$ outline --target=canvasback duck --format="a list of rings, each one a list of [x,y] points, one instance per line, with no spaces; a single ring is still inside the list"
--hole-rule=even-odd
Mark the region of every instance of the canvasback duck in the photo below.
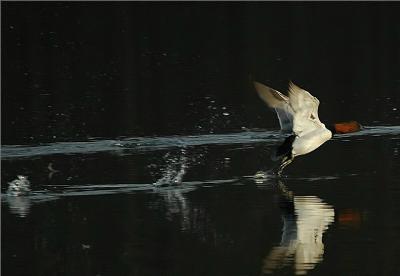
[[[285,95],[278,91],[258,82],[254,82],[255,89],[262,100],[270,107],[276,111],[282,131],[292,133],[285,140],[278,148],[275,155],[275,159],[280,159],[281,163],[278,170],[278,175],[280,175],[285,167],[292,162],[295,157],[309,153],[313,151],[332,138],[333,134],[348,133],[361,130],[361,125],[357,122],[353,121],[334,124],[330,126],[326,126],[319,119],[318,114],[319,100],[308,92],[291,82],[289,83],[288,96]]]

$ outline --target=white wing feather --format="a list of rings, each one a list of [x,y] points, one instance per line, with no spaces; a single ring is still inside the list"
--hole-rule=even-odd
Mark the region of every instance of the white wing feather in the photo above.
[[[289,102],[289,98],[285,95],[276,90],[266,86],[258,82],[254,82],[254,85],[260,97],[269,107],[274,108],[277,114],[281,128],[281,130],[288,131],[292,131],[293,125],[293,111],[291,107]]]
[[[307,91],[290,82],[289,87],[289,97],[276,90],[254,81],[254,85],[260,97],[269,107],[274,108],[277,114],[280,124],[282,130],[293,131],[297,136],[301,137],[317,129],[324,129],[325,125],[320,120],[318,114],[319,100]]]
[[[319,119],[318,114],[319,100],[303,89],[290,82],[289,87],[289,97],[288,97],[273,89],[259,83],[254,82],[255,87],[262,100],[267,103],[268,106],[275,109],[281,125],[281,129],[291,131],[296,135],[296,137],[292,144],[292,157],[296,156],[306,154],[316,149],[332,137],[332,132],[325,128],[325,126]]]
[[[289,86],[289,102],[291,107],[293,111],[293,131],[296,135],[300,137],[306,134],[319,128],[323,128],[326,126],[320,122],[318,115],[319,100],[308,92],[306,90],[302,89],[291,82]]]

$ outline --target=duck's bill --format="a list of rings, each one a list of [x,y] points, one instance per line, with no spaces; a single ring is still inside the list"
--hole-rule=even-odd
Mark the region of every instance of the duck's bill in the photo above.
[[[343,122],[334,124],[335,129],[336,133],[341,134],[355,132],[360,131],[362,127],[358,122],[354,121],[350,121],[348,122]]]

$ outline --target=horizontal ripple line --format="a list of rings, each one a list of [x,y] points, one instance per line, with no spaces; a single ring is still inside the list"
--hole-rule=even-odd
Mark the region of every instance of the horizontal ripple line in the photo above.
[[[1,159],[4,160],[27,158],[57,154],[62,154],[66,155],[75,154],[89,154],[101,152],[110,152],[124,150],[133,150],[138,152],[153,151],[177,148],[210,145],[233,145],[237,144],[274,143],[281,141],[284,136],[280,131],[268,131],[247,131],[235,133],[180,136],[156,137],[136,137],[126,138],[119,140],[98,140],[82,142],[59,142],[46,144],[35,146],[9,145],[3,145],[1,149]],[[379,127],[364,127],[363,131],[338,136],[334,139],[339,139],[354,136],[373,136],[396,135],[400,135],[400,126],[381,126]]]
[[[1,155],[1,160],[24,158],[39,156],[58,154],[87,154],[101,152],[125,150],[134,150],[139,152],[148,151],[153,151],[185,147],[189,147],[207,145],[223,145],[268,142],[273,142],[277,141],[282,137],[279,131],[249,131],[245,132],[226,134],[212,134],[193,136],[145,137],[138,137],[126,138],[119,140],[99,140],[83,142],[58,142],[35,146],[30,146],[10,145],[2,146]]]

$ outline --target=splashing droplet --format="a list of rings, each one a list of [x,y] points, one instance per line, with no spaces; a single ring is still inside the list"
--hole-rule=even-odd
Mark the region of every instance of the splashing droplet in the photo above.
[[[16,179],[10,182],[9,183],[8,189],[7,192],[8,194],[14,196],[18,196],[23,195],[29,192],[30,192],[30,182],[27,178],[27,177],[22,175],[18,175]]]

